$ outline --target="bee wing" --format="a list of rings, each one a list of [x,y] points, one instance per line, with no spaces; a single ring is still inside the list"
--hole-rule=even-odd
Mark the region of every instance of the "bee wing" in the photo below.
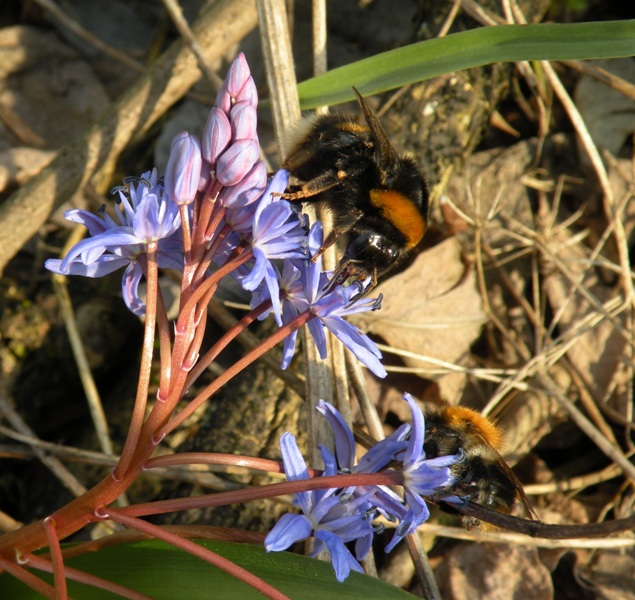
[[[532,507],[526,495],[522,484],[517,477],[512,469],[501,455],[494,449],[493,449],[498,456],[499,464],[513,483],[517,493],[518,498],[520,501],[526,514],[526,517],[533,520],[540,520]]]
[[[383,171],[390,166],[398,159],[398,155],[392,146],[379,120],[366,103],[359,91],[354,86],[353,89],[371,132],[377,144],[377,153],[378,161]]]

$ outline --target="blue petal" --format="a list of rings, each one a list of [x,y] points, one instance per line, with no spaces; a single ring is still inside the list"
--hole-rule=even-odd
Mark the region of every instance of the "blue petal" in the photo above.
[[[331,557],[331,561],[338,581],[343,582],[349,576],[351,569],[363,574],[363,569],[338,536],[328,531],[320,530],[315,533],[315,537],[323,541],[326,545],[329,551]]]
[[[329,476],[336,475],[338,470],[337,460],[334,454],[324,445],[320,444],[318,447],[325,466],[324,469],[324,476]]]
[[[326,338],[324,332],[322,323],[317,319],[313,319],[308,321],[307,325],[316,346],[319,354],[322,359],[325,359],[327,355]]]
[[[355,451],[355,445],[353,433],[339,412],[330,404],[321,399],[316,406],[317,410],[327,418],[333,430],[334,439],[337,459],[340,469],[352,469],[354,465]]]
[[[80,209],[73,209],[65,212],[64,217],[66,220],[84,225],[87,229],[90,235],[94,236],[104,232],[109,228],[105,221],[96,214]]]
[[[281,452],[284,464],[287,479],[292,481],[306,479],[309,477],[308,470],[304,459],[297,445],[295,437],[290,432],[285,432],[281,437],[280,442]]]
[[[282,551],[290,547],[292,544],[310,537],[312,530],[312,526],[308,518],[304,515],[288,514],[284,514],[265,538],[265,547],[267,552],[274,551]]]
[[[406,465],[418,461],[420,457],[425,458],[425,454],[423,451],[423,445],[425,434],[425,423],[423,413],[414,399],[410,394],[404,392],[403,398],[409,405],[412,415],[412,428],[406,452],[403,461]]]
[[[367,555],[371,549],[374,536],[371,533],[358,539],[355,544],[355,555],[358,561],[363,560]]]
[[[298,331],[294,330],[284,341],[282,355],[281,367],[284,371],[284,369],[288,368],[295,353],[296,342],[297,338]]]
[[[143,316],[146,312],[146,304],[140,299],[138,288],[140,282],[143,275],[143,271],[138,263],[130,263],[124,272],[122,279],[122,292],[124,301],[129,310],[134,314],[138,316]]]
[[[265,277],[265,273],[269,262],[266,256],[261,250],[254,248],[254,264],[250,273],[242,281],[242,287],[248,291],[254,291]]]
[[[107,275],[129,264],[129,259],[113,255],[104,255],[96,261],[88,265],[84,264],[78,259],[63,267],[64,261],[57,259],[47,259],[45,262],[45,267],[52,272],[65,275],[77,275],[95,278]]]
[[[285,474],[288,480],[296,480],[307,479],[309,476],[306,463],[297,445],[295,437],[290,432],[286,432],[281,436],[280,443],[281,452],[285,470]],[[305,514],[309,514],[313,506],[313,498],[311,492],[298,492],[296,497],[300,506]]]
[[[404,450],[406,447],[405,437],[410,430],[410,424],[404,424],[391,435],[372,446],[365,455],[361,457],[355,469],[356,473],[371,473],[376,472],[383,468],[390,462],[395,459],[395,455]]]
[[[387,373],[376,354],[382,355],[374,344],[354,326],[338,317],[331,317],[322,320],[325,326],[370,370],[378,377],[382,378],[386,377]]]

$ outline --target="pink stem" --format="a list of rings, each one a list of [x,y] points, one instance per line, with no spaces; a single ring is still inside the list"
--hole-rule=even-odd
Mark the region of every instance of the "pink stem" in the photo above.
[[[163,427],[160,432],[160,437],[163,437],[180,425],[201,405],[230,380],[284,339],[293,331],[304,325],[316,315],[307,311],[298,316],[290,323],[282,327],[256,347],[251,350],[208,385],[205,389]]]
[[[138,443],[140,433],[145,415],[152,361],[156,322],[158,285],[157,242],[148,243],[147,264],[147,272],[146,277],[147,283],[146,316],[139,379],[136,397],[127,438],[118,463],[113,472],[113,477],[117,479],[122,477],[130,464],[135,449]]]
[[[252,323],[260,317],[265,312],[271,308],[271,301],[269,300],[247,314],[228,330],[207,352],[197,363],[188,376],[184,389],[187,390],[209,366],[225,347]]]
[[[14,562],[0,556],[0,568],[2,569],[44,597],[49,600],[55,600],[56,594],[54,587]]]
[[[192,243],[190,225],[189,213],[189,209],[187,205],[180,205],[179,209],[181,220],[181,226],[183,239],[183,243],[184,253],[187,257],[191,251],[191,247]]]
[[[149,459],[144,466],[144,470],[153,468],[183,465],[204,464],[214,465],[243,467],[270,473],[284,473],[284,466],[282,462],[243,455],[220,453],[194,452],[182,453],[159,456]],[[319,469],[314,469],[307,466],[308,477],[317,477],[321,475],[323,471]]]
[[[56,595],[56,600],[66,600],[68,596],[63,558],[59,541],[56,533],[54,520],[49,516],[44,519],[42,524],[46,534],[52,559],[52,566]]]
[[[353,486],[401,485],[403,481],[403,473],[396,471],[387,471],[382,473],[354,474],[349,474],[288,481],[239,490],[204,495],[200,496],[143,503],[118,509],[120,513],[136,516],[154,515],[185,510],[206,508],[269,498],[289,494],[331,488],[337,488]]]

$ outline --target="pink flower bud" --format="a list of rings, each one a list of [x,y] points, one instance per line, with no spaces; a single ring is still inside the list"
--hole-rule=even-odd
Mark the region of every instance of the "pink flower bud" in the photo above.
[[[197,138],[185,132],[181,132],[174,137],[165,173],[165,189],[171,198],[179,205],[189,204],[194,201],[198,188],[201,172],[202,161],[200,144]]]
[[[238,102],[243,101],[255,106],[257,105],[258,99],[256,87],[250,72],[247,62],[243,53],[239,53],[231,65],[224,82],[219,91],[216,100],[216,105],[228,115],[232,106]]]
[[[256,140],[239,140],[233,143],[218,159],[216,169],[216,179],[223,185],[230,186],[238,184],[249,172],[259,158],[259,146]]]
[[[217,161],[219,156],[226,148],[231,141],[232,129],[229,120],[224,112],[217,107],[213,107],[210,112],[208,119],[203,131],[202,146],[202,154],[204,159],[212,165]]]
[[[252,105],[246,102],[240,101],[231,108],[230,115],[230,119],[233,137],[234,140],[257,139],[257,117],[256,108]]]
[[[267,180],[267,171],[264,161],[258,160],[246,176],[240,182],[233,186],[224,187],[219,194],[219,200],[224,207],[243,207],[259,199],[265,189]]]

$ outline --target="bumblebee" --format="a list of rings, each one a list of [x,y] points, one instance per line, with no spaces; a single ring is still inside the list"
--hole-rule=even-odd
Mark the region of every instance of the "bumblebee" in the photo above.
[[[426,411],[426,428],[424,442],[424,450],[428,458],[456,454],[462,449],[465,455],[464,459],[450,468],[456,481],[436,495],[440,498],[451,495],[468,498],[478,504],[505,514],[516,514],[532,519],[537,518],[525,494],[521,483],[500,454],[503,444],[503,435],[497,425],[479,413],[466,407],[445,407]],[[481,525],[480,521],[472,517],[462,517],[463,524],[469,528]]]
[[[333,227],[325,239],[318,256],[333,244],[342,235],[348,235],[348,244],[332,280],[333,284],[343,283],[349,278],[363,282],[370,279],[366,292],[377,284],[377,279],[404,262],[421,240],[426,230],[429,198],[426,182],[420,168],[412,158],[398,155],[390,143],[379,121],[357,90],[353,88],[364,115],[367,126],[362,126],[341,115],[334,114],[311,117],[298,128],[291,151],[281,166],[292,175],[292,184],[282,196],[290,201],[314,202],[327,208],[333,218]]]

